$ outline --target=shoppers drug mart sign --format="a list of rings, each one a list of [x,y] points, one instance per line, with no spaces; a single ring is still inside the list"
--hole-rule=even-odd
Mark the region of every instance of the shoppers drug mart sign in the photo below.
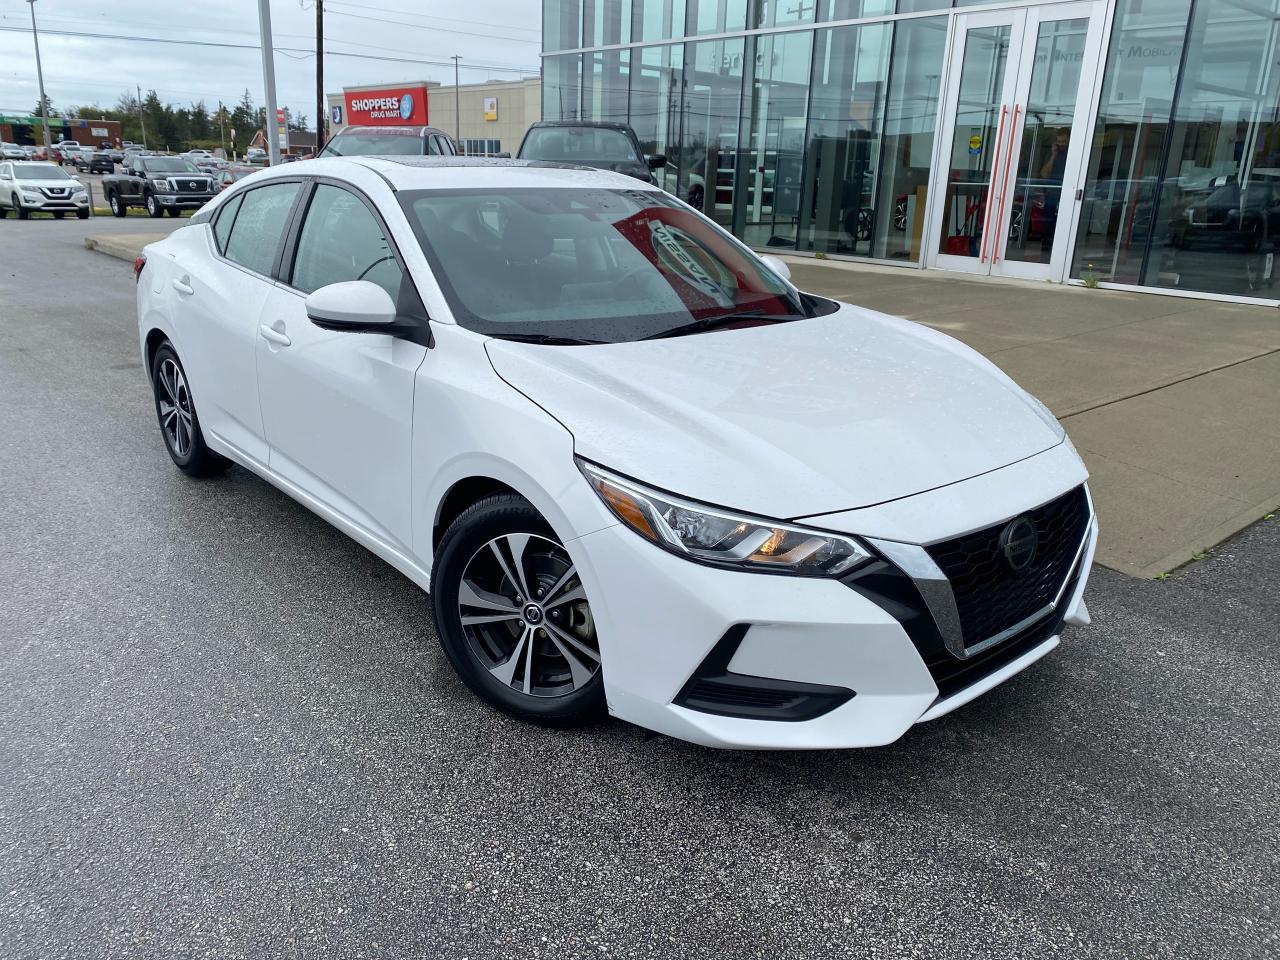
[[[427,90],[425,86],[375,89],[364,89],[357,91],[344,91],[347,123],[353,125],[424,125],[428,123]]]

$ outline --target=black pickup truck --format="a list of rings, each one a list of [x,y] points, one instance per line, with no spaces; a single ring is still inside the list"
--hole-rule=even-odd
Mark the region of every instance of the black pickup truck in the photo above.
[[[189,160],[180,157],[140,155],[129,159],[122,174],[102,178],[102,189],[113,216],[124,217],[130,205],[143,205],[152,218],[162,217],[167,210],[173,216],[179,216],[182,209],[196,210],[214,196],[213,178],[199,171]]]

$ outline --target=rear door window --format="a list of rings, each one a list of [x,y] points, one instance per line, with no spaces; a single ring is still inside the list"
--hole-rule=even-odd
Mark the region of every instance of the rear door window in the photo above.
[[[267,276],[271,275],[286,223],[299,189],[298,182],[287,182],[254,188],[245,193],[226,244],[224,255],[229,259],[257,273]]]

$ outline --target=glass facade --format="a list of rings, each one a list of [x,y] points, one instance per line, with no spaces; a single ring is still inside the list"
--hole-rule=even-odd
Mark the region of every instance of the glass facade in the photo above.
[[[1280,0],[1085,0],[1038,18],[1034,3],[1004,4],[975,0],[544,0],[543,118],[628,121],[647,152],[668,157],[659,182],[757,248],[890,260],[927,266],[971,263],[987,272],[1273,299],[1280,231]]]

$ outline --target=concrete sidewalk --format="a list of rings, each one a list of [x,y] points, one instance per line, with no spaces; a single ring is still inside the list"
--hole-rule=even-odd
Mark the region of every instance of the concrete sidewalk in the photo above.
[[[1044,402],[1060,418],[1087,463],[1103,530],[1098,562],[1133,576],[1149,577],[1176,567],[1280,506],[1280,309],[1015,281],[975,280],[944,273],[787,257],[799,288],[909,318],[954,336],[983,353]],[[161,235],[87,236],[85,246],[131,262],[143,246]]]
[[[960,278],[952,274],[788,257],[795,283],[803,289],[911,319],[952,335],[980,351],[1047,404],[1061,420],[1087,463],[1103,533],[1097,558],[1103,565],[1145,578],[1172,569],[1280,506],[1280,309],[1028,282]]]

